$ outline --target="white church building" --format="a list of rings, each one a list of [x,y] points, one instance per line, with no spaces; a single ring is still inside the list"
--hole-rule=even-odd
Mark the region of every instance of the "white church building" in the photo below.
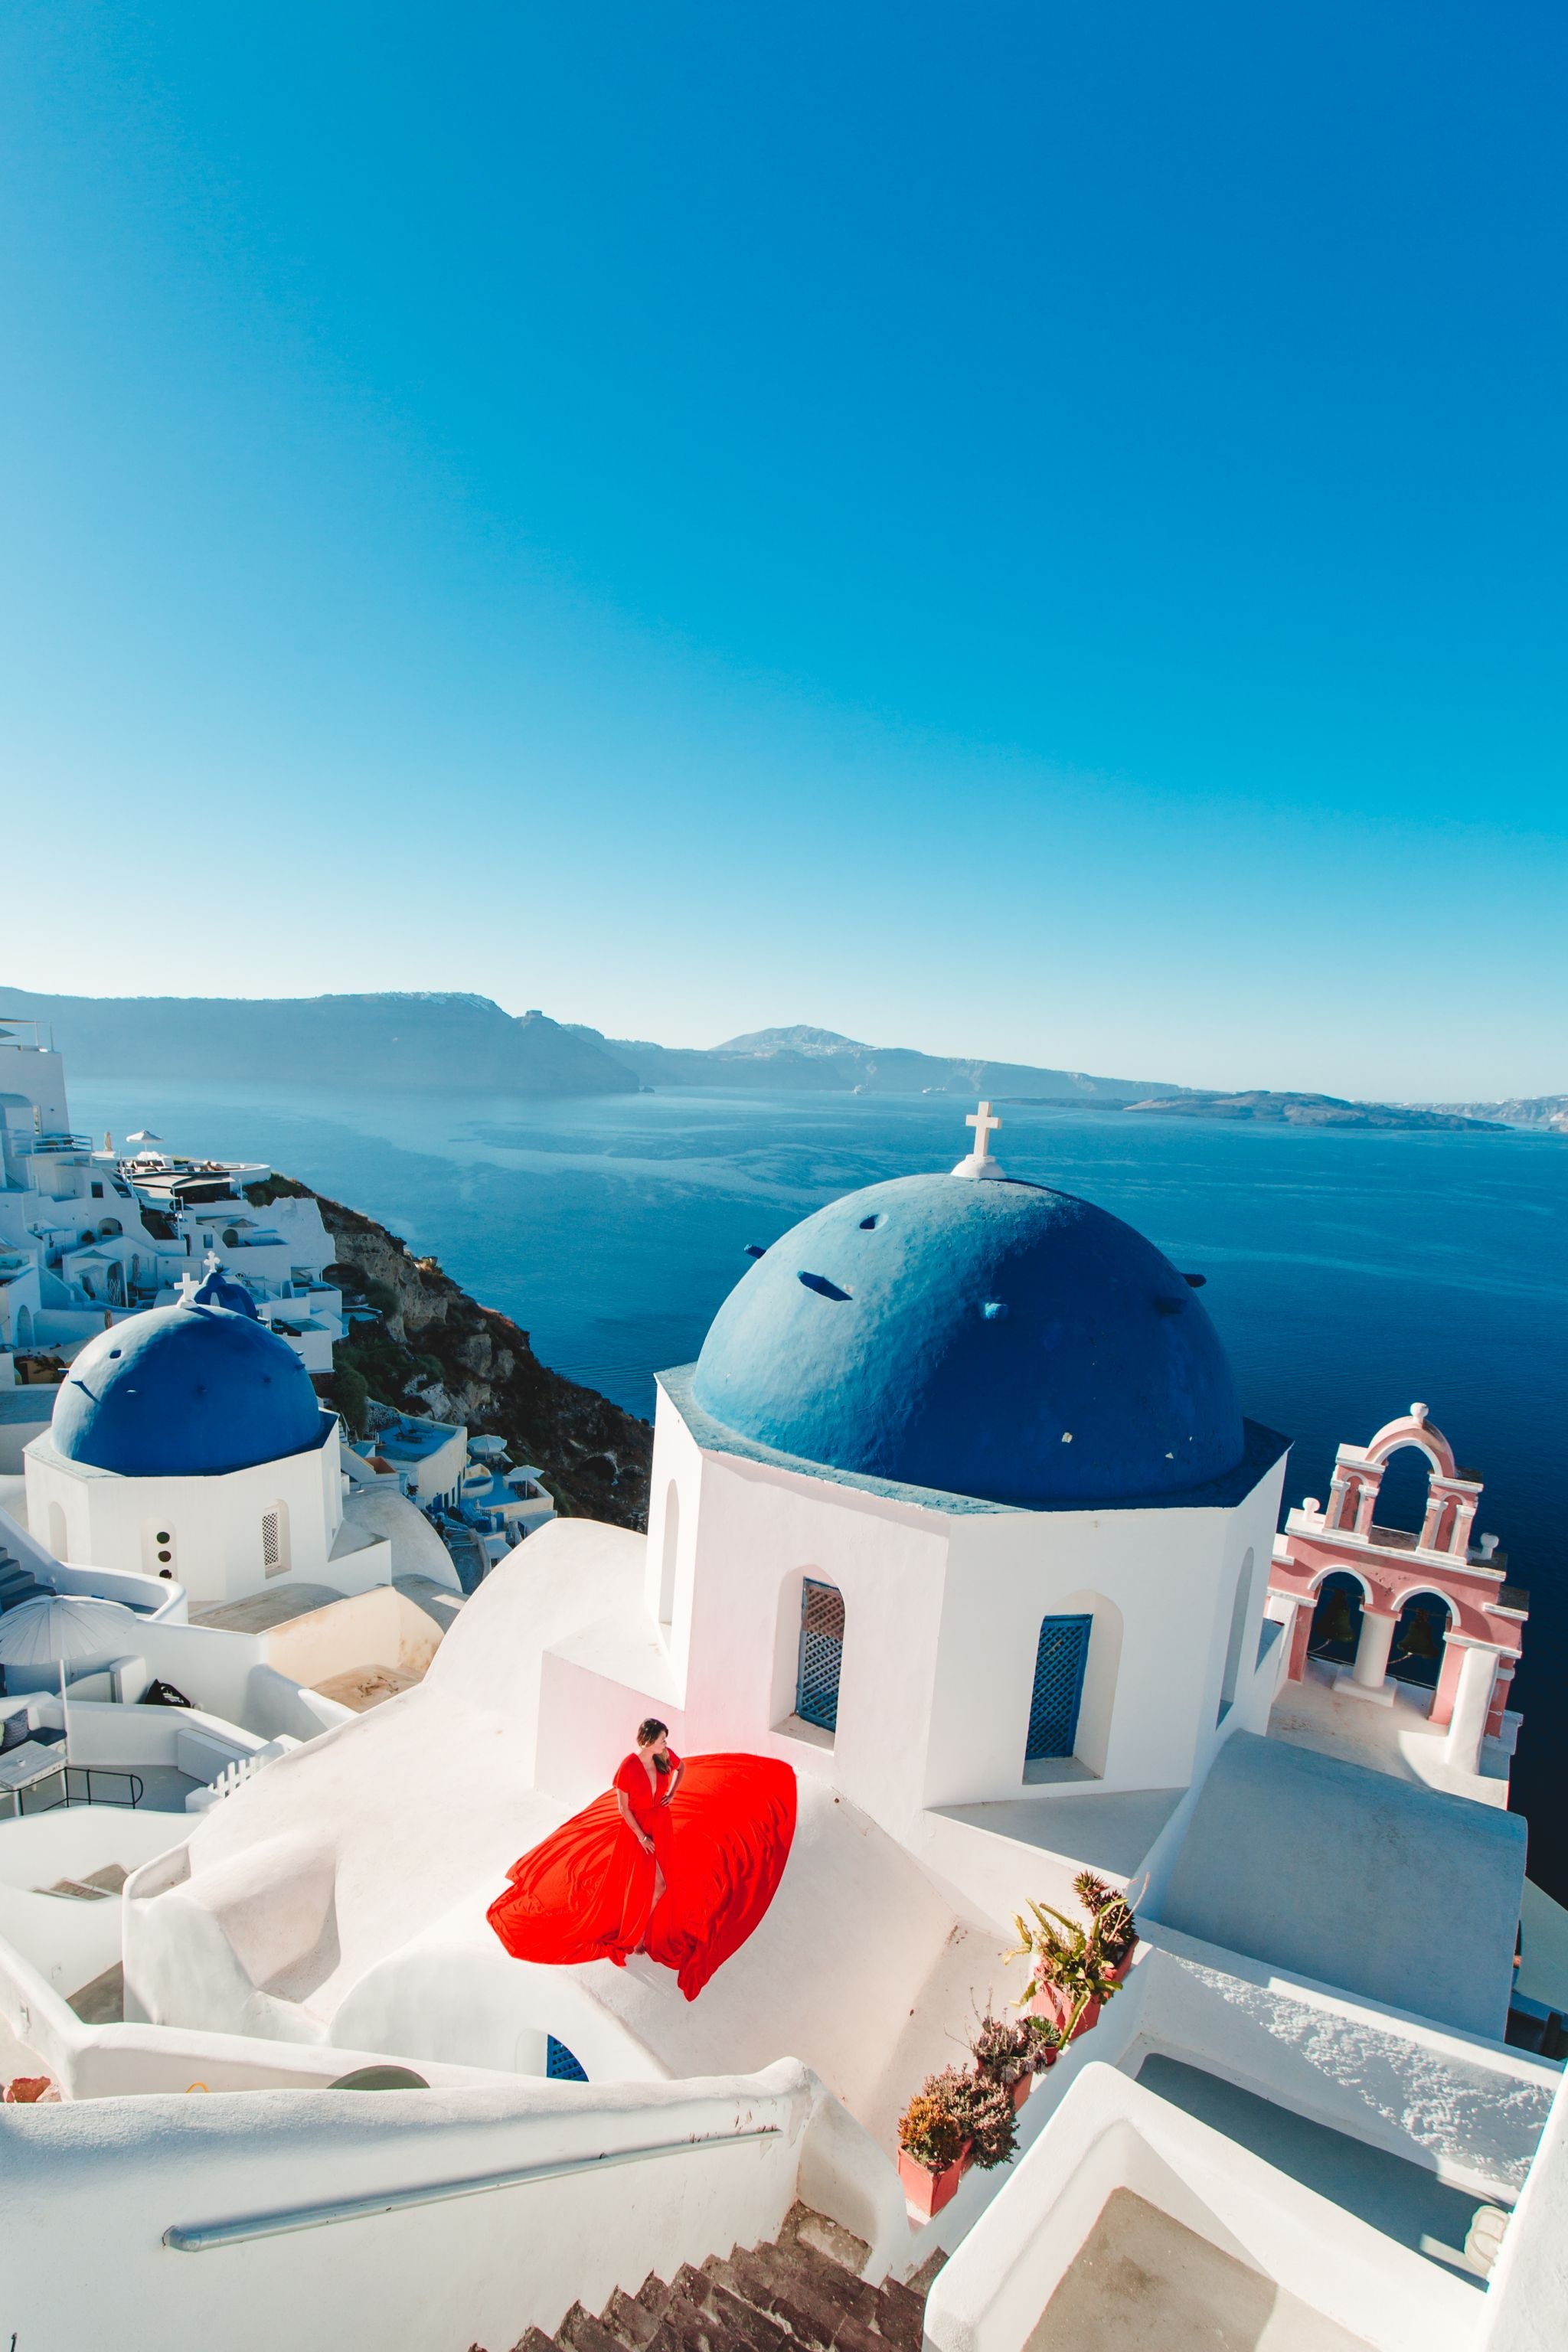
[[[1125,2197],[1257,2281],[1291,2352],[1538,2352],[1564,2270],[1553,2217],[1568,2198],[1568,2137],[1555,2063],[1505,2042],[1525,1881],[1525,1824],[1500,1807],[1333,1753],[1333,1738],[1276,1726],[1299,1596],[1268,1591],[1288,1444],[1243,1418],[1222,1344],[1193,1286],[1148,1240],[1093,1204],[1004,1174],[983,1106],[973,1150],[949,1173],[909,1175],[832,1202],[762,1253],[718,1312],[697,1361],[660,1379],[647,1537],[572,1518],[544,1526],[471,1596],[417,1686],[279,1759],[131,1875],[123,1893],[124,2033],[206,2053],[278,2068],[271,2093],[63,2105],[31,2154],[42,2252],[96,2200],[106,2284],[72,2289],[77,2324],[98,2327],[111,2278],[125,2345],[262,2344],[289,2317],[406,2350],[520,2342],[604,2301],[774,2231],[798,2199],[853,2236],[865,2280],[935,2278],[923,2326],[941,2352],[1019,2352],[1058,2344],[1097,2234]],[[650,1960],[549,1969],[510,1959],[484,1916],[515,1859],[603,1789],[648,1713],[686,1753],[737,1748],[788,1760],[798,1777],[799,1822],[778,1895],[757,1930],[690,2005]],[[269,1467],[221,1469],[252,1543],[278,1494],[294,1545],[327,1539],[327,1434],[316,1441],[247,1322],[205,1285],[119,1360],[97,1341],[49,1437],[28,1450],[28,1494],[145,1559],[181,1502],[181,1445],[213,1449],[200,1368],[223,1364],[219,1422]],[[934,2221],[908,2217],[894,2165],[896,2119],[926,2072],[960,2061],[978,2014],[1018,1996],[1025,1971],[1000,1958],[1028,1900],[1064,1904],[1085,1866],[1131,1892],[1143,1936],[1123,1989],[1028,2098],[1015,2166],[970,2176]],[[350,2051],[411,2064],[430,2085],[368,2104],[306,2086]],[[157,1373],[163,1420],[143,1406],[142,1363]]]
[[[132,1571],[182,1584],[196,1612],[220,1607],[266,1587],[308,1583],[353,1594],[390,1580],[391,1545],[344,1517],[339,1418],[323,1407],[296,1352],[259,1319],[249,1290],[221,1269],[214,1256],[199,1283],[187,1276],[179,1303],[134,1315],[103,1331],[76,1356],[58,1389],[48,1427],[24,1449],[27,1523],[58,1559]]]

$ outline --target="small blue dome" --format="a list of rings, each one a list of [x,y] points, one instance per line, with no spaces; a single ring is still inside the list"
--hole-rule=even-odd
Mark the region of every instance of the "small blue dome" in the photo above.
[[[216,1306],[227,1308],[255,1320],[259,1320],[257,1307],[250,1293],[241,1282],[226,1274],[219,1265],[208,1272],[192,1295],[190,1304],[197,1306]]]
[[[1223,1346],[1193,1289],[1157,1249],[1126,1223],[1081,1199],[1025,1182],[930,1174],[889,1181],[847,1196],[804,1221],[764,1253],[718,1311],[691,1382],[696,1403],[736,1433],[831,1468],[1021,1507],[1159,1499],[1205,1484],[1236,1468],[1244,1454],[1244,1428]]]
[[[321,1443],[324,1414],[310,1381],[294,1350],[250,1313],[195,1302],[154,1309],[128,1318],[93,1339],[76,1358],[58,1391],[50,1431],[59,1453],[72,1460],[130,1477],[216,1475],[293,1455]]]

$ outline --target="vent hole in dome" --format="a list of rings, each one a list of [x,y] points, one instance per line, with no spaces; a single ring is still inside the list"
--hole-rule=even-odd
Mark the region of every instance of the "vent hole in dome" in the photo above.
[[[802,1285],[820,1296],[835,1301],[847,1301],[852,1295],[833,1282],[826,1276],[802,1269],[797,1277]]]
[[[885,1220],[882,1213],[875,1213],[859,1221],[859,1229],[863,1231],[872,1231],[878,1229]]]
[[[116,1347],[108,1351],[110,1359],[118,1359],[121,1357],[122,1351],[120,1348]]]

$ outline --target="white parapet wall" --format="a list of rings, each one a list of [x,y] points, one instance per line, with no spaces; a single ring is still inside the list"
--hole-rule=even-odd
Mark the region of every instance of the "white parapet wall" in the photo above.
[[[1088,2064],[1075,2081],[1052,2123],[938,2276],[926,2306],[927,2342],[938,2352],[1022,2352],[1115,2191],[1128,2190],[1281,2292],[1378,2352],[1476,2352],[1481,2302],[1475,2290],[1287,2177],[1210,2127],[1159,2099],[1110,2066]]]
[[[29,2352],[75,2352],[92,2343],[128,2352],[270,2352],[279,2345],[373,2345],[382,2352],[514,2344],[531,2325],[553,2331],[574,2301],[598,2311],[615,2289],[774,2235],[801,2191],[871,2243],[868,2275],[881,2275],[908,2233],[893,2170],[799,2063],[786,2059],[756,2076],[603,2088],[550,2084],[368,2094],[293,2090],[0,2109],[0,2188],[10,2243],[26,2256],[6,2261],[5,2320]]]

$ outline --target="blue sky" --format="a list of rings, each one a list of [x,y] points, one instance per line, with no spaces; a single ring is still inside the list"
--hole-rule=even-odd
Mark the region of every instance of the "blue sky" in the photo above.
[[[1564,1088],[1563,487],[1563,17],[1540,6],[828,5],[188,5],[16,4],[0,33],[1,727],[7,884],[0,982],[106,992],[295,993],[368,987],[458,987],[675,1043],[803,1018],[880,1041],[1206,1083],[1438,1097]]]

